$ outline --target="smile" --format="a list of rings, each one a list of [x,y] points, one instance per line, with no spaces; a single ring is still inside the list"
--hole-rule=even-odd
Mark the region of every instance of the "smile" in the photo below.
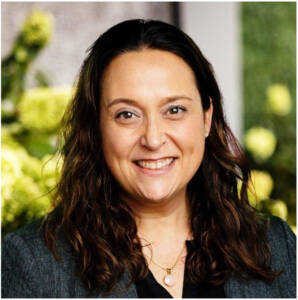
[[[136,161],[136,164],[141,167],[143,168],[155,170],[156,169],[162,169],[168,167],[174,160],[173,156],[172,158],[168,158],[156,160],[155,161],[151,160],[140,160]]]

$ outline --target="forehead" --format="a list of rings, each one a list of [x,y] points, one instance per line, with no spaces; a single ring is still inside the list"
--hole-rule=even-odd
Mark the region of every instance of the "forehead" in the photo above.
[[[104,99],[114,97],[126,97],[130,98],[143,97],[166,97],[170,94],[176,94],[187,93],[189,94],[198,93],[194,74],[192,70],[184,60],[178,56],[170,52],[161,50],[149,49],[143,49],[139,51],[133,51],[122,54],[111,61],[104,73],[102,84],[102,95]]]

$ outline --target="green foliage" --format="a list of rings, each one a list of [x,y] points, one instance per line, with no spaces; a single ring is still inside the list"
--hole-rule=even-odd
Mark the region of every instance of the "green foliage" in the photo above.
[[[49,41],[51,37],[52,33],[52,18],[47,14],[41,11],[36,10],[31,13],[30,17],[26,19],[20,34],[25,45],[30,47],[33,46],[44,47]]]
[[[1,87],[2,99],[9,100],[16,104],[17,104],[24,90],[25,84],[25,76],[28,69],[32,63],[36,58],[43,48],[47,45],[51,38],[52,32],[52,26],[53,20],[50,14],[39,11],[33,11],[25,21],[17,37],[14,42],[11,52],[2,60],[2,66],[1,79],[2,83]],[[3,115],[4,121],[7,116]],[[12,114],[9,118],[13,118]]]
[[[47,132],[52,132],[57,130],[66,107],[72,90],[68,87],[51,88],[51,89],[43,87],[42,88],[32,89],[26,91],[21,99],[18,107],[19,111],[19,119],[22,124],[26,129],[31,130]]]
[[[51,198],[49,192],[56,185],[57,173],[53,167],[48,168],[45,176],[41,171],[45,161],[49,159],[47,155],[41,160],[29,155],[25,149],[9,134],[5,128],[2,131],[2,142],[1,171],[4,175],[2,178],[2,188],[1,192],[2,202],[2,229],[4,234],[43,215],[48,212],[51,206]],[[57,161],[51,163],[55,164]]]
[[[265,200],[256,202],[256,207],[264,211],[279,215],[284,218],[292,225],[296,224],[296,111],[296,107],[292,102],[296,97],[296,3],[267,2],[259,3],[254,1],[242,4],[242,21],[244,85],[243,89],[245,114],[245,145],[247,155],[253,168],[264,171],[272,177],[274,184],[271,195]]]
[[[50,209],[51,197],[50,191],[55,187],[61,166],[61,160],[52,155],[56,152],[56,143],[58,126],[61,116],[70,97],[69,89],[43,88],[43,94],[50,95],[51,100],[47,97],[34,98],[43,109],[43,112],[36,103],[28,101],[29,105],[24,113],[28,115],[32,114],[32,118],[25,119],[25,121],[21,119],[22,113],[19,114],[20,120],[17,119],[15,123],[4,124],[2,128],[2,153],[1,162],[3,178],[2,183],[2,230],[3,234],[19,227],[45,214]],[[51,103],[60,109],[50,121],[47,117],[47,113],[52,112]]]
[[[61,166],[61,162],[57,156],[53,156],[57,149],[57,133],[60,121],[71,95],[71,87],[49,87],[46,76],[40,70],[37,75],[37,83],[42,85],[34,89],[24,90],[26,73],[37,55],[49,41],[51,37],[52,19],[50,15],[36,10],[26,20],[15,41],[11,52],[2,62],[2,154],[1,158],[2,184],[1,194],[2,198],[2,231],[3,235],[46,214],[51,208],[51,202],[52,192],[58,180]]]
[[[255,3],[242,3],[243,28],[244,90],[246,152],[254,169],[249,184],[249,202],[260,210],[272,213],[286,219],[295,230],[296,177],[295,106],[291,103],[296,97],[295,85],[296,81],[296,34],[295,30],[296,18],[296,3]],[[71,95],[71,88],[50,87],[50,82],[45,74],[41,71],[36,74],[37,88],[26,90],[26,74],[31,64],[50,41],[52,33],[52,18],[49,14],[36,10],[25,21],[13,45],[11,53],[2,60],[2,155],[1,159],[2,177],[2,229],[3,235],[47,213],[51,208],[51,192],[57,181],[62,162],[54,154],[57,149],[56,141],[59,122]]]

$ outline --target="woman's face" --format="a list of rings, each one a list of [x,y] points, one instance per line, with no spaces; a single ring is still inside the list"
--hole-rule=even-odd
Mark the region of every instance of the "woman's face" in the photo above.
[[[165,201],[181,195],[185,196],[187,185],[201,164],[205,142],[205,133],[209,133],[212,115],[212,104],[207,111],[203,111],[200,97],[191,68],[179,57],[167,51],[146,49],[139,51],[134,51],[122,54],[114,59],[106,69],[103,77],[102,88],[100,126],[103,142],[103,149],[106,162],[111,172],[131,200],[158,202]]]

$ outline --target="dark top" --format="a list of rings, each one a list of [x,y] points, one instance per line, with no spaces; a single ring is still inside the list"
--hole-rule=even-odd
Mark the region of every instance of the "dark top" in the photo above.
[[[183,289],[182,298],[225,298],[224,288],[224,284],[215,287],[210,285],[205,284],[197,285],[191,282],[188,276],[187,270],[185,267],[184,276]],[[135,284],[138,298],[173,298],[169,292],[161,285],[157,282],[153,275],[150,269],[148,276],[144,279],[136,282]],[[186,263],[190,254],[193,249],[192,245],[190,241],[186,241],[187,251],[188,253],[186,259]]]
[[[1,258],[2,262],[1,267],[1,298],[87,298],[87,292],[79,276],[77,275],[75,261],[70,245],[62,239],[57,241],[57,254],[62,260],[58,263],[46,247],[42,232],[39,229],[41,223],[35,222],[13,233],[7,234],[2,242],[1,251]],[[275,270],[283,270],[280,276],[274,280],[269,282],[256,278],[248,281],[242,280],[236,276],[230,276],[224,284],[224,290],[226,298],[296,298],[296,237],[287,224],[287,223],[279,218],[272,217],[269,232],[268,230],[267,237],[272,253],[271,267]],[[137,293],[135,283],[126,288],[131,278],[128,269],[117,283],[113,292],[107,295],[99,291],[93,298],[137,298]]]

